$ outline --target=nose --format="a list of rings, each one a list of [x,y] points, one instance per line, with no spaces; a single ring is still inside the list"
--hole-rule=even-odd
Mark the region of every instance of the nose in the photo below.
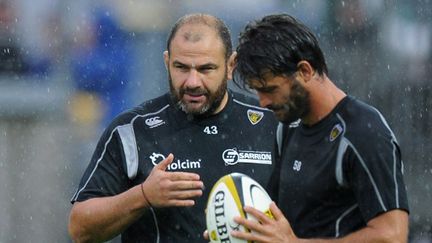
[[[201,84],[200,80],[199,73],[197,70],[192,68],[188,74],[188,75],[185,81],[185,86],[191,88],[199,87]]]
[[[269,94],[265,94],[261,92],[257,92],[259,100],[260,106],[263,107],[267,107],[272,104],[272,102]]]

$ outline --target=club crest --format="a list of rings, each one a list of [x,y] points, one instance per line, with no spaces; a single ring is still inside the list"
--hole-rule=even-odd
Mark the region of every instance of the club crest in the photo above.
[[[264,116],[264,114],[263,112],[249,109],[247,112],[248,118],[250,122],[254,125],[260,122]]]
[[[343,131],[343,127],[339,124],[336,124],[333,128],[330,133],[329,140],[330,138],[330,142],[334,141]]]

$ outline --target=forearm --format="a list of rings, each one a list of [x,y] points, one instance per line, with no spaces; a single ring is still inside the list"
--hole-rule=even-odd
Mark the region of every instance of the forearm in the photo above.
[[[135,221],[141,216],[148,206],[143,196],[139,185],[138,185],[123,193],[116,196],[90,199],[83,202],[76,202],[73,207],[70,215],[69,230],[70,234],[75,242],[100,242],[108,240],[119,234],[128,226]]]

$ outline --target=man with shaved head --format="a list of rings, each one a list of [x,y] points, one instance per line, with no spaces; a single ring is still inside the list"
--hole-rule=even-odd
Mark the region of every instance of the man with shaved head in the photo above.
[[[268,109],[260,108],[257,101],[228,89],[226,84],[232,77],[235,55],[232,50],[230,34],[226,25],[218,18],[204,14],[195,14],[182,17],[172,28],[167,41],[167,49],[163,54],[170,85],[170,92],[123,113],[114,120],[102,135],[89,165],[72,200],[73,205],[70,216],[69,231],[74,241],[81,242],[99,242],[108,240],[120,234],[123,242],[206,242],[200,234],[205,227],[205,207],[209,192],[213,184],[222,176],[232,172],[239,172],[249,175],[263,185],[268,183],[273,166],[271,158],[276,121]]]

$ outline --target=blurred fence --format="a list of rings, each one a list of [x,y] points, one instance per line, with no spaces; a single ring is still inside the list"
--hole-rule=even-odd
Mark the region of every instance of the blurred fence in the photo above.
[[[33,79],[17,79],[16,76],[0,77],[0,203],[0,242],[68,242],[66,227],[69,204],[67,200],[72,190],[73,178],[73,166],[68,150],[70,149],[68,140],[71,136],[65,117],[64,111],[67,95],[65,88],[54,85],[49,81],[40,82]]]

